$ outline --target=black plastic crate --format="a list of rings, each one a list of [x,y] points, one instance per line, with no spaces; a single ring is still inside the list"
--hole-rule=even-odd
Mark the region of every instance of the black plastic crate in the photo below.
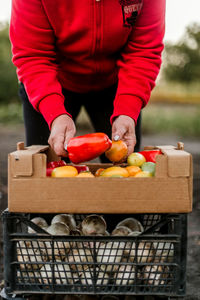
[[[42,294],[46,293],[55,294],[101,294],[153,295],[176,296],[184,296],[186,291],[187,221],[187,214],[156,214],[134,215],[134,217],[139,219],[144,228],[144,232],[137,236],[51,236],[29,220],[34,216],[27,214],[15,214],[4,211],[3,215],[4,269],[5,291],[7,295],[18,294]],[[85,216],[83,215],[75,215],[77,225]],[[28,234],[28,227],[34,229],[36,233]],[[48,219],[51,215],[42,215]]]

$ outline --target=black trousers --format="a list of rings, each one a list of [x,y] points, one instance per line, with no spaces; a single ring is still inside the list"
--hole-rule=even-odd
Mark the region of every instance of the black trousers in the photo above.
[[[82,106],[86,109],[87,112],[93,126],[95,132],[105,132],[111,139],[111,132],[110,117],[113,111],[113,102],[116,94],[117,84],[110,87],[101,91],[82,94],[77,93],[63,89],[63,93],[66,99],[64,104],[67,111],[71,114],[73,119],[76,124],[76,120]],[[27,146],[34,145],[47,145],[50,132],[47,124],[42,115],[35,110],[30,103],[23,84],[20,84],[19,95],[22,101],[23,107],[24,123],[25,127],[26,143]],[[135,147],[135,151],[139,151],[141,139],[141,116],[139,116],[136,128],[136,135],[137,143]],[[102,162],[108,162],[104,155],[100,158]]]

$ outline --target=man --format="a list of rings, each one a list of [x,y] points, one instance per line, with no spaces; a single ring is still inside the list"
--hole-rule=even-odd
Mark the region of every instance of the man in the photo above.
[[[44,144],[48,142],[59,156],[66,156],[66,150],[69,139],[75,135],[76,129],[74,123],[81,106],[85,106],[92,120],[96,131],[102,131],[109,134],[112,125],[112,139],[123,139],[128,147],[128,154],[132,153],[136,144],[135,127],[141,110],[147,103],[160,68],[165,24],[165,0],[75,0],[71,1],[63,0],[13,0],[10,33],[13,55],[13,61],[17,68],[18,77],[21,84],[21,94],[23,101],[27,144]],[[137,129],[138,140],[140,135]]]

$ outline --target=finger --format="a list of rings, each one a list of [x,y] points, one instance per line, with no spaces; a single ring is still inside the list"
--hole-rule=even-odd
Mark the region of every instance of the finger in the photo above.
[[[136,139],[135,136],[132,137],[128,139],[125,139],[125,143],[127,144],[128,151],[127,152],[127,156],[128,156],[132,153],[134,152],[134,148],[136,143]]]
[[[64,134],[59,134],[61,135],[58,135],[49,141],[50,144],[53,149],[58,156],[68,157],[67,156],[67,154],[64,148]]]
[[[124,136],[126,132],[127,131],[125,127],[116,128],[115,125],[112,130],[112,139],[116,141],[123,139]]]

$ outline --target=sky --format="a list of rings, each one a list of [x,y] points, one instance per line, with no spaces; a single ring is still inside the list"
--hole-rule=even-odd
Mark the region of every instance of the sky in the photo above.
[[[196,22],[200,23],[200,0],[166,0],[166,27],[165,40],[168,41],[175,42],[179,40],[184,34],[185,29],[187,25],[191,24],[192,22]],[[11,0],[0,0],[0,22],[9,21],[11,8]],[[151,0],[153,4],[154,0]]]

